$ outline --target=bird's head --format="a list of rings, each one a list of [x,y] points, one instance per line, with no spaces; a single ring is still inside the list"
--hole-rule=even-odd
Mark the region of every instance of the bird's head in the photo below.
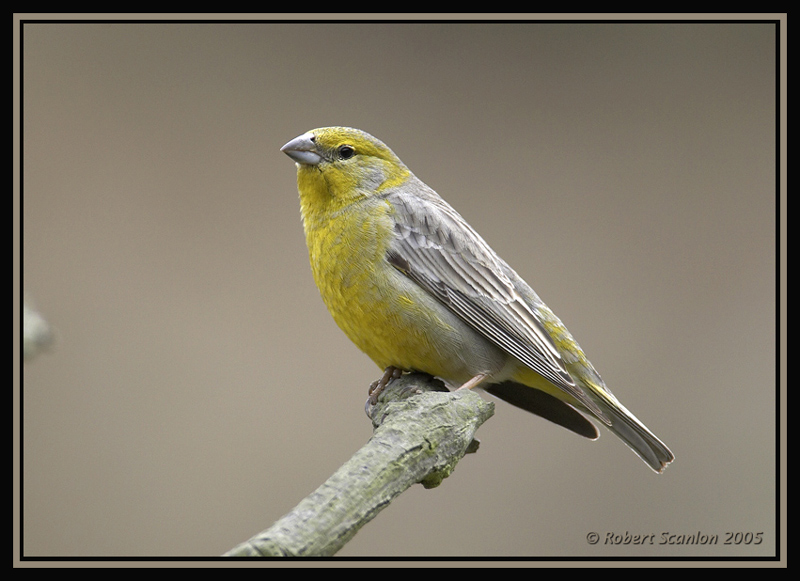
[[[296,162],[298,170],[298,187],[302,196],[313,196],[319,204],[326,202],[335,206],[346,205],[364,197],[379,193],[389,187],[398,185],[409,177],[410,172],[400,159],[380,140],[361,130],[345,127],[329,127],[311,130],[293,139],[280,149]]]

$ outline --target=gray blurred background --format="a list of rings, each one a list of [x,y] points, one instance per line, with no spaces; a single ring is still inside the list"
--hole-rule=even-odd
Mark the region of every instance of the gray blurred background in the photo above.
[[[446,198],[531,285],[568,326],[617,397],[673,449],[678,460],[658,477],[608,431],[594,443],[497,401],[496,415],[478,431],[482,445],[438,489],[411,488],[356,535],[339,556],[741,557],[775,554],[776,73],[775,28],[768,24],[329,23],[35,24],[23,26],[23,287],[55,330],[55,345],[23,366],[23,543],[26,556],[217,556],[275,522],[326,479],[370,437],[372,427],[362,411],[368,384],[381,373],[336,327],[320,299],[307,262],[293,164],[278,148],[309,128],[330,125],[353,125],[384,140],[416,174]],[[716,535],[717,545],[615,546],[605,544],[607,533]],[[761,544],[724,545],[728,533],[763,533]],[[585,540],[593,530],[602,537],[595,546]]]

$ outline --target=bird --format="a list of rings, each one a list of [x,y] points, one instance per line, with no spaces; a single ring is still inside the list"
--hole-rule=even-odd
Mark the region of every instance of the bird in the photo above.
[[[288,141],[280,150],[295,162],[301,215],[313,277],[330,314],[347,337],[385,372],[371,389],[373,399],[388,382],[405,372],[422,372],[437,377],[454,389],[479,389],[592,440],[600,437],[595,422],[615,434],[655,472],[660,474],[675,458],[670,449],[617,400],[569,331],[533,290],[449,203],[418,178],[387,145],[367,132],[350,127],[334,126],[312,129]]]

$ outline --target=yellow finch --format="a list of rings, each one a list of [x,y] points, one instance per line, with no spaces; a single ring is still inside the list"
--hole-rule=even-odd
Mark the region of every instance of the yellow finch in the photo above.
[[[675,458],[669,449],[615,398],[564,325],[528,285],[445,200],[413,174],[385,144],[363,131],[342,126],[311,130],[289,141],[281,150],[296,162],[301,211],[313,275],[327,308],[343,332],[385,372],[381,384],[403,371],[421,371],[438,377],[452,387],[480,387],[495,396],[592,439],[599,435],[594,425],[579,410],[607,426],[655,471],[660,472]]]

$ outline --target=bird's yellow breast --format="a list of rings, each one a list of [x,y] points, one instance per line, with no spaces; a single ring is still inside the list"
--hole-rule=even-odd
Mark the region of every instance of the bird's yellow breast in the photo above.
[[[449,315],[440,308],[431,308],[432,298],[427,296],[386,261],[386,252],[393,236],[392,206],[381,197],[369,197],[340,208],[333,208],[313,190],[303,191],[301,182],[301,207],[312,272],[322,298],[337,324],[347,336],[381,368],[393,366],[408,370],[418,370],[445,377],[453,375],[453,367],[461,366],[442,354],[449,354],[457,346],[447,343],[463,338],[453,325]]]

